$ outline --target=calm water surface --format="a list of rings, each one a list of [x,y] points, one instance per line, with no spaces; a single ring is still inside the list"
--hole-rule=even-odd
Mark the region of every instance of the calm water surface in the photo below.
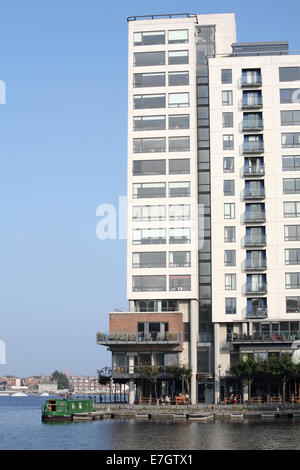
[[[137,421],[133,419],[116,419],[87,422],[41,423],[41,406],[47,398],[39,397],[0,397],[0,449],[65,449],[118,450],[185,450],[247,450],[300,449],[300,423],[287,420],[272,422],[250,422],[234,423],[218,420],[209,423],[163,420]]]

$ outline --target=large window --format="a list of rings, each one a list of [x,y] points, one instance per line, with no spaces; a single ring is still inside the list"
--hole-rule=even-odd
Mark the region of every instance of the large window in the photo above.
[[[169,185],[169,197],[189,197],[190,195],[190,183],[188,182],[170,182]]]
[[[169,241],[170,244],[183,244],[190,243],[191,241],[191,232],[190,228],[170,228],[169,235],[170,236]]]
[[[165,94],[149,94],[147,95],[134,95],[133,99],[134,101],[133,105],[134,109],[146,109],[165,108],[166,106],[166,99]]]
[[[166,138],[162,137],[164,138],[158,137],[160,138],[149,138],[133,139],[133,153],[146,153],[165,152],[166,150]]]
[[[285,264],[288,265],[296,265],[300,264],[300,249],[285,249]]]
[[[292,201],[290,202],[285,202],[283,203],[284,211],[284,217],[300,217],[300,201]]]
[[[190,205],[182,204],[177,204],[175,205],[169,205],[169,219],[172,220],[190,220]]]
[[[189,174],[190,172],[190,159],[170,159],[169,162],[169,174]]]
[[[133,268],[159,268],[166,267],[166,253],[164,252],[138,252],[132,254],[132,264]]]
[[[294,296],[292,297],[286,297],[286,312],[289,313],[300,313],[300,297],[298,296]]]
[[[135,88],[150,87],[156,87],[165,86],[165,72],[160,72],[156,73],[140,73],[134,74],[133,79],[133,85]]]
[[[285,285],[286,289],[299,289],[300,287],[300,273],[286,273],[285,278]]]
[[[284,126],[296,125],[300,125],[300,110],[289,110],[287,111],[281,111],[281,125]]]
[[[173,115],[169,115],[169,128],[170,130],[179,129],[189,129],[190,125],[190,116],[187,114],[175,114]]]
[[[169,137],[169,152],[183,152],[190,151],[190,137]]]
[[[133,198],[157,198],[166,197],[166,183],[134,183],[133,186]]]
[[[190,291],[191,289],[191,276],[189,275],[173,275],[169,276],[169,290],[172,291]]]
[[[161,130],[165,130],[166,128],[166,117],[164,116],[154,116],[150,115],[152,116],[135,116],[133,119],[133,130],[136,131],[146,131]]]
[[[190,267],[191,265],[191,252],[189,251],[175,251],[173,252],[169,252],[169,267]]]
[[[151,31],[149,32],[135,32],[134,35],[134,46],[138,46],[143,45],[141,46],[152,45],[158,45],[165,44],[165,31]]]
[[[133,176],[158,175],[165,175],[166,173],[166,160],[134,160],[133,163]]]
[[[166,206],[162,205],[148,205],[146,206],[133,206],[133,221],[149,221],[166,220]]]
[[[168,54],[168,61],[169,65],[186,64],[190,63],[189,62],[189,55],[188,51],[169,51]]]
[[[133,282],[132,289],[135,292],[142,292],[161,291],[165,291],[166,289],[166,276],[133,276],[132,279]]]
[[[294,155],[292,156],[282,156],[282,167],[283,171],[295,171],[300,170],[300,155]]]
[[[165,54],[164,50],[159,52],[142,52],[134,53],[134,66],[152,66],[165,65]]]
[[[283,193],[286,194],[296,194],[300,193],[300,178],[285,178],[287,179],[283,179]]]
[[[173,108],[182,107],[189,107],[189,93],[169,93],[168,98],[168,106]]]
[[[188,43],[188,30],[169,30],[168,33],[168,43],[171,44],[177,44]]]
[[[300,133],[298,132],[294,133],[285,133],[281,134],[282,149],[283,148],[296,148],[300,147]]]
[[[279,70],[279,80],[280,82],[295,81],[300,80],[300,67],[280,67]]]
[[[189,72],[181,71],[177,71],[179,72],[169,72],[168,77],[168,85],[171,86],[184,86],[189,85]]]
[[[288,225],[284,226],[284,240],[287,241],[300,241],[300,225]]]
[[[291,103],[299,103],[299,88],[288,88],[286,89],[280,89],[280,103],[284,104]]]
[[[134,229],[133,232],[133,244],[136,245],[160,244],[165,244],[166,242],[166,231],[165,229],[157,228],[158,229],[153,228],[149,229]]]

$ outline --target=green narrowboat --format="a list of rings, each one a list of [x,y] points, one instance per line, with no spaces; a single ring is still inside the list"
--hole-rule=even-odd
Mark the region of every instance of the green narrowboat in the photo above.
[[[51,399],[47,400],[42,408],[42,421],[72,421],[74,414],[88,413],[96,411],[94,400],[90,399],[70,399],[67,398],[63,399]]]

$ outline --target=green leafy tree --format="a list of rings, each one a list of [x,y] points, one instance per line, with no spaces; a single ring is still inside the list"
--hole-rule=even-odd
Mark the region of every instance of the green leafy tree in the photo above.
[[[241,378],[242,379],[246,379],[248,383],[248,396],[250,401],[251,395],[251,388],[254,378],[260,375],[266,375],[266,362],[259,357],[255,360],[253,356],[249,356],[245,359],[242,357],[231,366],[230,372],[232,376]]]
[[[300,365],[294,365],[292,361],[289,353],[286,352],[277,357],[275,354],[270,355],[266,362],[267,366],[267,371],[268,375],[280,377],[282,384],[282,395],[283,403],[285,403],[286,390],[286,386],[289,380],[294,376],[300,373]]]
[[[192,368],[189,367],[185,365],[175,365],[170,367],[170,372],[175,375],[176,379],[183,380],[186,386],[187,391],[189,398],[190,396],[190,381],[192,374]]]
[[[154,385],[155,397],[157,403],[158,396],[157,398],[157,386],[159,374],[160,372],[159,367],[145,364],[143,364],[139,367],[139,371],[140,375]]]
[[[97,371],[98,375],[98,383],[104,385],[110,384],[112,377],[112,372],[111,368],[107,367],[105,367]]]
[[[68,389],[69,387],[69,381],[67,376],[63,372],[56,370],[50,375],[50,380],[57,381],[57,388],[60,389]]]

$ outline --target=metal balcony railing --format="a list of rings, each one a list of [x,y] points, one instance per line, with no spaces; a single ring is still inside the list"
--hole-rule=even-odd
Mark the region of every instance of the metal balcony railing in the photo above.
[[[247,335],[245,334],[241,335],[233,333],[229,333],[227,336],[227,342],[252,343],[273,343],[292,342],[300,338],[300,330],[290,332],[286,331],[278,332],[254,333],[251,335]]]
[[[181,333],[169,333],[171,332],[163,333],[154,332],[148,333],[142,333],[109,333],[108,334],[102,333],[97,333],[97,344],[124,344],[128,343],[139,344],[149,344],[153,343],[158,344],[179,344],[181,341]]]

